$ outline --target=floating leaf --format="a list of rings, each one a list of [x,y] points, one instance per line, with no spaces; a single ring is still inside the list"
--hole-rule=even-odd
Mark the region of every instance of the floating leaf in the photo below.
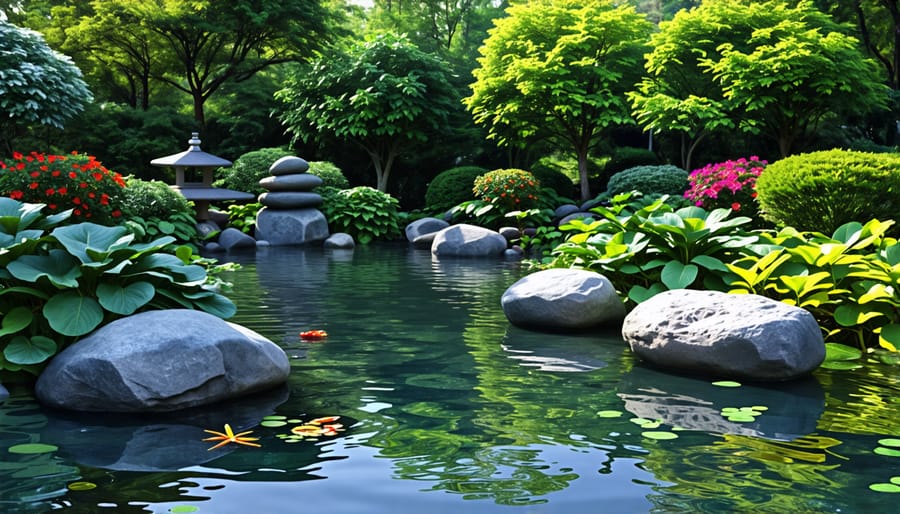
[[[821,368],[835,370],[850,370],[862,368],[862,364],[854,362],[848,361],[824,361],[820,366]]]
[[[886,438],[878,440],[878,444],[883,446],[900,448],[900,439],[894,438]]]
[[[900,493],[900,486],[892,483],[874,483],[869,486],[872,491],[887,493]]]
[[[742,385],[738,382],[734,381],[719,381],[715,382],[712,382],[712,385],[720,387],[739,387]]]
[[[735,414],[727,417],[728,420],[734,422],[752,422],[756,420],[755,416],[748,414]]]
[[[171,508],[170,511],[172,513],[180,513],[178,514],[190,513],[199,511],[199,507],[191,505],[180,505]]]
[[[605,410],[597,412],[597,416],[601,418],[616,418],[621,416],[624,414],[620,411],[610,410]]]
[[[68,484],[67,488],[72,491],[84,491],[94,489],[98,486],[95,483],[83,481],[78,481],[80,482],[75,482]]]
[[[275,420],[263,420],[260,424],[261,426],[271,428],[276,428],[281,427],[287,425],[287,421]]]
[[[826,361],[846,361],[859,359],[862,355],[861,351],[857,348],[842,344],[836,343],[825,343],[825,351],[826,349],[825,358]]]
[[[895,457],[900,457],[900,450],[896,450],[891,448],[879,447],[874,450],[874,454],[875,453],[879,455]]]
[[[646,431],[642,432],[642,436],[646,437],[650,439],[659,440],[669,440],[678,438],[678,435],[672,432],[662,431]]]
[[[56,451],[58,447],[53,445],[40,443],[29,443],[25,444],[21,444],[12,446],[7,450],[11,453],[18,454],[37,454],[48,453]]]

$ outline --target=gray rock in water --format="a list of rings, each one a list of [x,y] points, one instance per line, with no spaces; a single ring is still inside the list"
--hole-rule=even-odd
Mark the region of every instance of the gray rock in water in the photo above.
[[[423,235],[435,233],[449,226],[448,222],[441,219],[429,217],[419,219],[408,224],[405,229],[405,236],[409,242],[415,242],[416,239]]]
[[[413,246],[416,248],[427,249],[431,248],[435,237],[438,232],[431,232],[415,237],[412,241]]]
[[[205,221],[198,222],[195,226],[197,230],[198,234],[201,238],[206,238],[215,233],[221,231],[221,225],[217,224],[217,223],[210,220],[203,220]]]
[[[256,220],[256,233],[257,239],[269,241],[271,246],[288,245],[298,245],[324,241],[329,235],[327,220],[321,212],[316,209],[305,209],[287,210],[263,208],[258,212]]]
[[[311,190],[322,185],[323,181],[320,177],[307,173],[295,174],[265,177],[259,181],[259,185],[269,191],[297,191],[302,192]]]
[[[201,311],[178,309],[145,312],[114,321],[68,347],[53,358],[36,382],[35,393],[40,402],[48,406],[76,411],[117,412],[170,411],[212,403],[267,389],[286,382],[290,371],[289,359],[281,348],[253,331]]]
[[[262,193],[258,198],[259,202],[267,207],[277,209],[291,209],[314,208],[322,204],[323,200],[321,196],[317,193],[309,192],[295,192],[277,191]]]
[[[353,238],[350,234],[339,232],[340,233],[335,233],[328,237],[323,244],[324,248],[331,249],[351,249],[355,247],[355,243]]]
[[[478,226],[466,224],[457,224],[436,232],[431,249],[432,254],[439,257],[500,257],[507,248],[507,240],[497,232]]]
[[[520,238],[522,234],[518,228],[514,227],[501,227],[498,231],[508,242],[516,240]]]
[[[217,242],[225,251],[240,248],[256,248],[256,240],[252,237],[235,228],[231,227],[226,229],[220,234]]]
[[[221,245],[216,242],[208,242],[203,247],[204,251],[210,253],[221,253],[227,251]]]
[[[554,268],[536,272],[520,279],[507,289],[501,298],[501,305],[508,320],[515,326],[551,331],[568,330],[581,330],[619,322],[625,317],[625,307],[610,281],[601,274],[586,270]]]
[[[731,294],[713,291],[675,290],[661,293],[638,305],[625,319],[622,330],[623,337],[637,356],[663,369],[718,377],[764,381],[787,380],[806,375],[818,367],[824,359],[825,349],[821,330],[813,316],[806,310],[757,295]]]
[[[269,168],[269,173],[276,176],[294,174],[298,174],[307,172],[309,168],[308,162],[301,158],[294,156],[285,156],[275,161]]]
[[[1,383],[0,385],[0,402],[1,402],[9,397],[9,392]]]

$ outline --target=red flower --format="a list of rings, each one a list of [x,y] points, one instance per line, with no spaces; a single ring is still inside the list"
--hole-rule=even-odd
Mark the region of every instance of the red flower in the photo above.
[[[77,178],[77,174],[74,172],[69,172],[68,177],[69,175],[69,178],[73,179]]]
[[[114,210],[113,212],[112,210],[111,216],[115,218],[120,217],[122,214],[120,210]]]
[[[20,160],[24,157],[22,153],[14,151],[12,155],[14,160]]]
[[[51,176],[54,177],[58,177],[62,174],[61,173],[59,170],[55,170],[51,172]]]
[[[33,190],[38,188],[39,186],[40,185],[36,182],[31,182],[28,187]]]
[[[47,196],[51,196],[54,194],[55,190],[53,188],[49,188],[45,190],[46,197]]]
[[[25,194],[21,191],[19,190],[15,190],[10,193],[10,198],[17,200],[22,198]]]
[[[92,174],[93,178],[97,181],[101,181],[103,177],[103,174],[98,172],[96,172]]]
[[[78,197],[76,197],[72,199],[72,203],[76,205],[80,205],[82,202],[80,198]]]
[[[731,208],[733,211],[737,211],[740,210],[741,206],[741,204],[737,202],[733,202],[735,203],[732,203]]]
[[[57,189],[57,194],[62,195],[66,195],[67,193],[67,188],[65,187],[61,187]]]

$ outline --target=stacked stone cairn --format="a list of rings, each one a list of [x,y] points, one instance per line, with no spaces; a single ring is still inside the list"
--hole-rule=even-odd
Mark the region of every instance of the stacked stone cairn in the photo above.
[[[271,176],[263,178],[258,184],[268,191],[259,196],[258,200],[264,207],[259,211],[256,221],[256,236],[258,240],[265,240],[271,245],[297,245],[323,241],[329,237],[328,221],[317,208],[323,201],[321,196],[311,190],[323,184],[322,179],[315,175],[307,173],[309,166],[308,162],[301,158],[293,156],[286,156],[274,162],[269,169]]]

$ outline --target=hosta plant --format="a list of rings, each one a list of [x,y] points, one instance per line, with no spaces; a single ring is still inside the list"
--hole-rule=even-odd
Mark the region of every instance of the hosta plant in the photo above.
[[[730,291],[765,295],[810,310],[824,330],[826,341],[858,346],[862,350],[875,347],[894,353],[900,346],[900,245],[895,238],[886,235],[895,222],[872,220],[865,224],[852,222],[842,225],[830,236],[813,232],[800,232],[791,228],[759,234],[775,248],[764,256],[749,255],[727,265],[730,272],[726,277]]]
[[[321,209],[328,222],[331,232],[341,232],[348,233],[361,244],[367,244],[375,240],[392,240],[400,235],[398,206],[400,202],[388,194],[366,186],[361,186],[342,190],[332,187],[324,186],[318,189],[323,199]]]
[[[69,225],[62,224],[71,213],[65,212],[45,217],[42,204],[26,204],[7,198],[0,198],[0,339],[0,372],[28,372],[36,374],[54,354],[76,339],[115,319],[145,310],[175,308],[196,308],[224,318],[230,317],[235,311],[234,304],[217,291],[216,284],[211,283],[205,267],[197,264],[190,248],[180,247],[172,253],[168,249],[175,238],[166,236],[144,244],[135,243],[135,236],[124,226],[109,227],[87,222]]]

